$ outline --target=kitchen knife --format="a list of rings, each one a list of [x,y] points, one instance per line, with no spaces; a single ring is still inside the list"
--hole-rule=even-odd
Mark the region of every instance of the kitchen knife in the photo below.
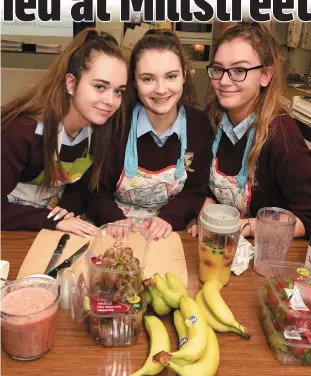
[[[56,277],[59,270],[70,267],[72,264],[74,258],[77,257],[87,250],[87,249],[89,246],[90,242],[88,242],[84,245],[78,250],[68,258],[66,259],[59,265],[58,266],[47,273],[45,273],[54,278]]]
[[[70,235],[66,233],[67,234],[63,234],[59,241],[57,246],[54,252],[46,269],[44,273],[44,274],[48,274],[55,266],[62,253],[63,250],[67,242],[70,238]]]

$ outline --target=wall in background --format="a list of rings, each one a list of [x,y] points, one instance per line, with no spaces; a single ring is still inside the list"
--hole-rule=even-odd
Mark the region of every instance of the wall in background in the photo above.
[[[309,50],[305,50],[297,48],[292,50],[293,51],[289,51],[288,56],[287,62],[289,70],[293,72],[301,75],[304,74],[311,74],[311,51]]]

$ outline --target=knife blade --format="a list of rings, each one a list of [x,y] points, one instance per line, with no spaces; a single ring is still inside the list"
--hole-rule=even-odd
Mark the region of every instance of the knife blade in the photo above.
[[[45,273],[54,278],[56,277],[59,270],[70,267],[74,258],[79,256],[84,252],[86,251],[90,244],[89,240],[87,243],[80,248],[68,258],[66,259],[59,265],[47,273]]]
[[[67,241],[70,239],[70,235],[66,233],[62,235],[52,256],[46,269],[45,270],[44,274],[48,274],[48,272],[52,270],[56,264],[61,255],[63,250],[66,245]]]

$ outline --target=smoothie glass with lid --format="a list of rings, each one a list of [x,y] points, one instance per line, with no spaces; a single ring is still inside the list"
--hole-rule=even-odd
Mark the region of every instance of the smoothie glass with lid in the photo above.
[[[31,360],[39,358],[45,354],[51,347],[53,343],[55,323],[59,304],[59,290],[57,281],[39,277],[28,277],[11,282],[1,289],[1,339],[2,345],[7,354],[18,360]]]
[[[199,280],[203,283],[209,280],[220,280],[223,285],[228,284],[230,276],[231,268],[235,254],[239,239],[241,223],[240,219],[240,215],[237,209],[226,205],[218,204],[214,204],[205,207],[201,214],[199,222],[199,255],[200,259],[199,274]]]

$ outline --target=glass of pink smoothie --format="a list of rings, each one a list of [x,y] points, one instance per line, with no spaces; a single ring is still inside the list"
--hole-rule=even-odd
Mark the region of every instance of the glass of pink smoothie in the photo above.
[[[20,360],[31,360],[36,359],[42,356],[52,347],[56,317],[59,305],[59,290],[57,281],[39,277],[29,277],[14,281],[8,284],[1,289],[1,339],[2,345],[6,352],[15,359]]]

